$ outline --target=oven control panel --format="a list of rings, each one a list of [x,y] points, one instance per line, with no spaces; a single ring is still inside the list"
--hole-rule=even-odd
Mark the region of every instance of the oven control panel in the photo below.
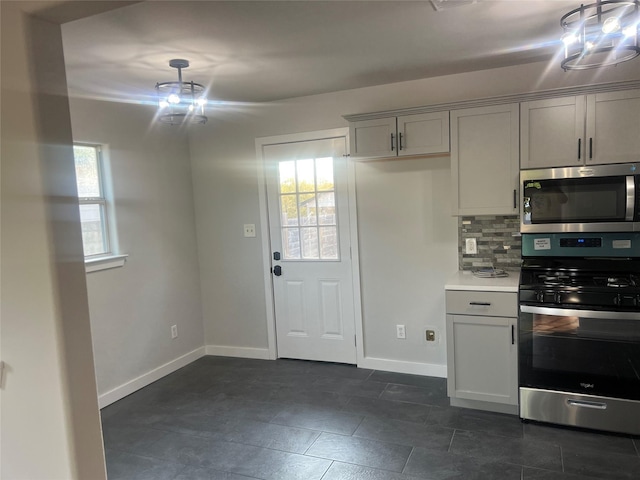
[[[598,234],[560,233],[552,233],[522,234],[522,258],[531,257],[599,257],[622,258],[640,258],[640,233],[636,232],[630,233],[603,233]]]
[[[591,237],[587,238],[583,237],[578,237],[574,238],[560,238],[559,243],[560,247],[569,248],[602,248],[602,238],[598,237]]]

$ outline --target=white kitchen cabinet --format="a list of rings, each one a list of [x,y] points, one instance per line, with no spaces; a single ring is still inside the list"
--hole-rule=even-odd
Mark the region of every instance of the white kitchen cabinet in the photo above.
[[[451,405],[507,413],[517,413],[518,400],[517,353],[517,293],[506,292],[460,291],[446,290],[447,328],[447,387]]]
[[[540,100],[521,103],[521,165],[523,169],[637,162],[640,154],[640,90],[628,90]]]
[[[409,115],[351,122],[350,126],[351,158],[368,159],[449,153],[449,111],[441,112]]]
[[[514,215],[518,213],[517,199],[519,168],[519,105],[515,103],[502,105],[464,109],[451,111],[451,161],[453,204],[453,215]]]

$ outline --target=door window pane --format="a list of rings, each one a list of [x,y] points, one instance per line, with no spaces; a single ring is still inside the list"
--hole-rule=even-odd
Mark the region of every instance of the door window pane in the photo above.
[[[301,238],[302,242],[302,258],[307,259],[319,259],[318,238],[318,228],[305,228],[300,229]]]
[[[300,233],[298,228],[283,228],[283,238],[282,238],[284,250],[284,259],[300,259],[301,255],[300,242]]]
[[[281,195],[281,218],[282,226],[298,226],[298,220],[297,194],[291,195]]]
[[[298,192],[311,192],[315,191],[314,159],[309,159],[307,160],[299,160],[296,162],[297,166],[298,188]]]
[[[338,260],[338,254],[337,227],[321,227],[319,230],[320,238],[320,255],[321,259],[325,259]]]
[[[325,158],[316,159],[316,164],[317,190],[319,191],[334,190],[333,160],[333,158],[329,157]]]
[[[317,225],[317,213],[316,198],[315,194],[302,194],[298,196],[300,201],[299,207],[300,215],[300,221],[301,225]]]
[[[335,195],[334,192],[325,192],[323,193],[319,193],[317,201],[318,203],[318,223],[321,225],[336,225]]]
[[[282,161],[279,165],[280,191],[282,194],[289,193],[296,193],[295,168],[295,161]]]

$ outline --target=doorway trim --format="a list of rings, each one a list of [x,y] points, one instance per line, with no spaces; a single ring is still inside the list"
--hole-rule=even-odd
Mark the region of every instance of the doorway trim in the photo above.
[[[264,137],[259,137],[255,139],[257,166],[260,220],[260,232],[262,240],[263,278],[265,293],[269,360],[277,359],[277,348],[273,283],[273,277],[271,273],[271,254],[270,233],[267,203],[266,178],[263,150],[265,146],[270,145],[344,137],[346,142],[347,156],[349,156],[349,131],[348,127]],[[360,366],[364,358],[362,314],[360,279],[356,198],[355,164],[347,158],[347,174],[351,247],[351,262],[353,286],[354,314],[356,341],[356,365]]]

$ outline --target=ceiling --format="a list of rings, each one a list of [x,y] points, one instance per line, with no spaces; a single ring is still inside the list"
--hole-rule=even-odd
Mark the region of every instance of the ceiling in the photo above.
[[[437,11],[429,0],[409,1],[312,1],[176,1],[143,1],[62,25],[69,91],[73,95],[127,102],[153,101],[155,82],[177,80],[177,71],[167,65],[171,58],[187,58],[192,65],[183,71],[184,79],[204,84],[209,88],[208,99],[232,102],[262,102],[537,61],[550,60],[559,48],[560,17],[569,10],[579,7],[580,0],[445,0],[445,9]]]

